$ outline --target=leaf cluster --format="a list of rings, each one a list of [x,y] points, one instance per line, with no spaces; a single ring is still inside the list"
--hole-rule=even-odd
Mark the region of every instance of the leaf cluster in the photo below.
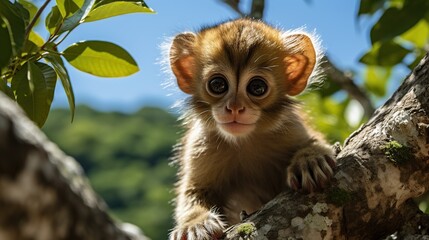
[[[404,66],[411,70],[416,66],[428,50],[429,30],[429,1],[425,0],[361,0],[359,9],[358,16],[362,18],[367,17],[378,18],[370,32],[370,39],[373,46],[360,58],[360,62],[366,65],[365,81],[364,84],[367,90],[377,97],[383,97],[386,93],[389,80],[391,80],[392,74],[396,68]]]
[[[378,105],[389,93],[390,86],[394,84],[395,74],[404,69],[412,70],[419,62],[429,49],[429,0],[360,0],[357,16],[358,20],[366,20],[373,23],[369,35],[371,42],[371,47],[361,56],[359,60],[363,67],[362,81],[352,81],[358,73],[352,70],[343,72],[345,78],[357,86],[371,105]],[[346,88],[333,79],[331,75],[327,75],[324,85],[300,97],[309,105],[310,113],[317,128],[328,135],[330,141],[342,141],[359,125],[366,121],[370,114],[364,115],[368,110]]]
[[[56,0],[56,4],[52,7],[45,20],[45,26],[49,33],[48,38],[44,39],[34,31],[34,26],[39,22],[41,14],[45,11],[51,0],[46,0],[40,8],[27,0],[12,1],[6,0],[0,0],[0,69],[1,73],[0,90],[16,101],[25,111],[30,118],[39,126],[43,126],[47,118],[54,95],[57,79],[59,78],[67,96],[72,120],[75,112],[75,99],[72,84],[64,60],[79,70],[93,75],[105,77],[121,77],[131,75],[139,70],[136,62],[126,50],[119,46],[110,42],[90,40],[71,44],[62,51],[58,51],[58,45],[77,27],[81,24],[88,22],[96,21],[128,13],[154,13],[152,9],[147,6],[143,0]]]

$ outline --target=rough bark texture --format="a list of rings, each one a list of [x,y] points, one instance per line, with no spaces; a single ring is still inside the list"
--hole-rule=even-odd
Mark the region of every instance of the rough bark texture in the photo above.
[[[429,61],[427,54],[420,64],[386,103],[376,111],[370,120],[348,138],[337,158],[339,163],[332,185],[322,193],[308,195],[290,192],[283,193],[259,211],[246,219],[244,223],[228,229],[226,239],[245,239],[251,234],[257,239],[370,239],[381,239],[407,227],[396,234],[408,239],[429,239],[428,236],[423,236],[427,230],[427,218],[420,213],[412,199],[422,195],[429,189]]]
[[[122,224],[114,222],[107,214],[105,204],[94,192],[89,185],[80,166],[71,157],[67,156],[54,144],[48,140],[45,136],[31,121],[27,119],[17,105],[0,92],[0,240],[40,240],[83,239],[94,240],[101,239],[105,240],[114,239],[147,239],[136,227],[130,224]]]

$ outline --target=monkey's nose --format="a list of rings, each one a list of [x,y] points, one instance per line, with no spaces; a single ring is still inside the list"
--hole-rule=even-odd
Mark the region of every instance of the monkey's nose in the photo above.
[[[225,107],[226,111],[227,112],[234,115],[238,115],[244,113],[245,109],[245,107],[244,106],[240,106],[236,104],[230,104],[232,105],[228,105]]]

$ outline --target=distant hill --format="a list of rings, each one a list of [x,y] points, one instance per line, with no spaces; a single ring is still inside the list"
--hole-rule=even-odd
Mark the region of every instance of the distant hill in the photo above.
[[[144,108],[132,114],[126,114],[114,112],[100,112],[85,106],[78,106],[73,123],[70,123],[70,114],[68,110],[56,109],[51,112],[43,130],[52,141],[58,144],[61,149],[78,160],[83,167],[93,186],[111,208],[111,213],[124,221],[135,224],[142,228],[149,237],[154,240],[163,240],[167,239],[168,230],[172,227],[172,209],[171,200],[173,196],[172,191],[176,169],[168,165],[168,159],[171,154],[172,147],[176,142],[180,134],[176,116],[158,108]]]

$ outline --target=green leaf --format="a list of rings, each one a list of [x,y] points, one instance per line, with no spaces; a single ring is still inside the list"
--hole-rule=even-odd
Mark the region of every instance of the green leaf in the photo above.
[[[60,28],[58,32],[58,34],[69,31],[73,29],[83,21],[83,20],[88,14],[92,8],[95,2],[95,0],[84,0],[84,1],[81,7],[71,15],[65,18],[63,23]]]
[[[306,103],[306,107],[308,107],[308,111],[309,115],[313,118],[318,119],[318,121],[315,121],[315,125],[316,129],[320,130],[329,134],[327,139],[338,141],[342,141],[355,129],[350,127],[344,117],[343,117],[347,106],[350,99],[338,100],[338,98],[322,98],[318,93],[314,92],[307,92],[302,95],[298,96],[299,99]]]
[[[55,71],[59,77],[67,97],[68,98],[69,108],[71,112],[71,120],[72,122],[74,118],[75,108],[75,99],[73,90],[69,75],[67,70],[64,65],[64,63],[61,57],[53,54],[49,54],[44,58],[50,63],[51,63],[54,68]]]
[[[44,63],[38,62],[34,63],[38,66],[42,73],[44,77],[45,81],[43,84],[44,84],[44,87],[47,91],[47,97],[48,95],[47,101],[50,107],[51,104],[53,100],[54,94],[55,89],[57,80],[57,75],[54,69],[50,66]]]
[[[29,19],[33,19],[35,15],[38,10],[38,7],[30,1],[26,0],[18,0],[18,1],[29,13]]]
[[[0,38],[10,38],[7,40],[1,40],[1,42],[9,41],[11,48],[12,56],[16,56],[20,51],[23,45],[25,36],[25,25],[23,20],[18,12],[17,8],[13,4],[8,1],[0,0],[0,17],[2,20],[2,27],[7,29],[8,34],[1,34]]]
[[[398,8],[393,6],[385,10],[385,11],[378,21],[371,30],[370,34],[372,43],[388,40],[400,35],[408,30],[418,23],[422,19],[423,19],[428,11],[429,7],[429,1],[425,0],[406,0],[402,8]]]
[[[389,0],[387,1],[389,6],[393,6],[398,8],[402,8],[407,0]]]
[[[56,0],[57,5],[60,12],[63,18],[66,18],[72,15],[76,12],[83,6],[84,0]]]
[[[386,1],[387,0],[361,0],[360,3],[358,14],[358,16],[365,14],[372,14],[383,7]]]
[[[0,19],[0,44],[1,48],[0,61],[0,70],[4,67],[8,65],[11,57],[12,55],[12,47],[11,43],[8,29],[5,23],[1,17]]]
[[[25,45],[23,49],[23,53],[34,53],[38,51],[39,51],[40,47],[45,43],[43,38],[40,35],[33,31],[32,30],[29,34],[29,38],[28,39],[25,43]]]
[[[26,26],[28,25],[30,18],[30,14],[28,10],[20,3],[17,0],[13,5],[15,9],[15,12],[23,19]]]
[[[56,72],[49,66],[42,63],[38,63],[26,62],[13,78],[11,86],[15,94],[17,101],[27,114],[29,118],[33,120],[39,127],[43,126],[48,116],[54,93],[56,81]]]
[[[393,66],[397,64],[401,63],[404,58],[411,51],[392,41],[380,43],[380,42],[374,44],[370,51],[365,54],[359,61],[362,63],[369,65],[386,66],[384,67]]]
[[[56,29],[60,27],[63,21],[62,15],[61,14],[57,6],[53,6],[49,14],[47,16],[45,21],[45,25],[50,34],[52,35],[55,33]]]
[[[154,13],[154,11],[146,5],[143,1],[139,0],[135,0],[131,1],[115,1],[111,2],[98,5],[88,14],[84,21],[87,22],[95,21],[107,18],[125,14],[134,13]]]
[[[412,43],[417,47],[423,49],[424,47],[428,42],[429,38],[429,25],[427,21],[423,19],[419,21],[416,25],[406,32],[400,36],[401,38],[402,39],[408,41]]]
[[[115,44],[109,42],[99,41],[85,41],[73,44],[63,51],[63,55],[70,64],[80,70],[97,76],[108,77],[119,77],[131,75],[139,70],[137,64],[127,51]]]
[[[29,35],[29,40],[30,40],[34,43],[39,47],[43,46],[43,45],[45,42],[43,38],[37,33],[33,31],[31,31]]]
[[[374,94],[379,97],[382,97],[386,95],[386,91],[387,83],[390,77],[392,72],[391,68],[385,68],[373,66],[368,66],[365,71],[365,80],[364,85],[366,89]]]

